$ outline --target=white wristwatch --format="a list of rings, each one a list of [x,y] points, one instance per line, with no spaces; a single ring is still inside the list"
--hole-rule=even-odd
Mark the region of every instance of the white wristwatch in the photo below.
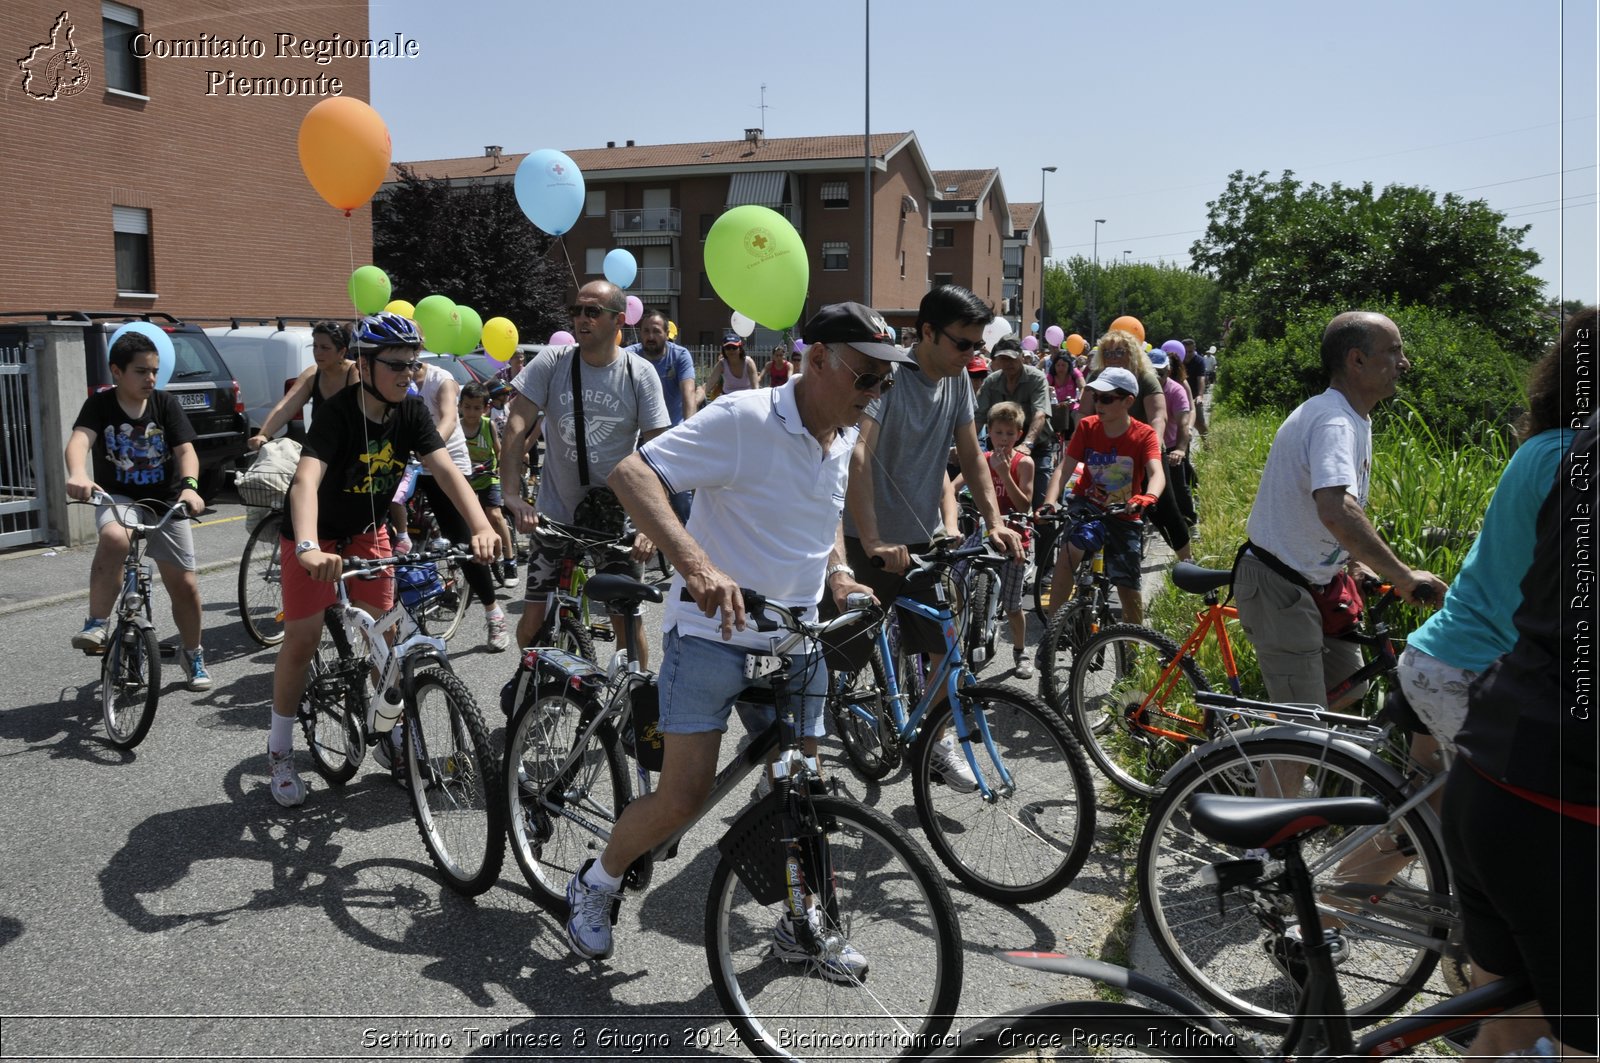
[[[854,579],[855,574],[854,571],[850,566],[843,564],[835,564],[828,567],[825,574],[825,581],[831,578],[832,575],[842,572]]]
[[[318,542],[313,540],[304,540],[297,543],[295,547],[295,552],[296,558],[307,552],[315,550],[319,548]]]

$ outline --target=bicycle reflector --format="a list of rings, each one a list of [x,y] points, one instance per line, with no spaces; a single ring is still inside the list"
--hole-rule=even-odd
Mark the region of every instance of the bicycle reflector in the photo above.
[[[1102,546],[1105,536],[1105,527],[1099,519],[1091,519],[1080,522],[1074,526],[1069,536],[1069,540],[1073,546],[1084,552],[1096,551]]]

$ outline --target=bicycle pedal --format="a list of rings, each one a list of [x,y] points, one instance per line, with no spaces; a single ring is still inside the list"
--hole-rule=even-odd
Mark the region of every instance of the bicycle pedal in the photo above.
[[[162,644],[159,648],[159,656],[163,659],[175,659],[178,655],[178,651],[176,645]]]

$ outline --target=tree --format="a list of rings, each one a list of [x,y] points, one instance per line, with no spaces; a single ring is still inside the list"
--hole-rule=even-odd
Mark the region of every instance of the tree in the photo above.
[[[1208,227],[1190,249],[1194,267],[1208,272],[1221,285],[1223,314],[1236,319],[1245,336],[1269,340],[1283,337],[1288,320],[1301,308],[1320,304],[1353,308],[1376,304],[1423,305],[1464,319],[1493,333],[1507,350],[1530,358],[1549,342],[1548,319],[1542,315],[1541,283],[1528,272],[1541,258],[1522,244],[1530,227],[1507,227],[1504,215],[1482,202],[1411,186],[1391,185],[1376,195],[1370,182],[1359,187],[1303,185],[1287,170],[1277,181],[1235,170],[1223,195],[1208,204]]]
[[[534,227],[518,207],[511,183],[472,181],[461,185],[420,178],[406,166],[397,167],[399,181],[374,201],[374,262],[390,276],[396,295],[413,301],[436,292],[473,307],[485,319],[496,315],[508,317],[526,340],[541,340],[569,324],[565,308],[570,276],[559,253],[551,256],[552,239]]]
[[[1093,316],[1102,331],[1123,312],[1141,319],[1148,340],[1157,345],[1166,339],[1193,337],[1204,347],[1219,335],[1219,288],[1212,278],[1172,264],[1104,262],[1097,265],[1082,255],[1051,263],[1044,277],[1045,313],[1042,325],[1059,324],[1067,333],[1081,333],[1091,344],[1099,338],[1091,335],[1090,292],[1097,312]]]

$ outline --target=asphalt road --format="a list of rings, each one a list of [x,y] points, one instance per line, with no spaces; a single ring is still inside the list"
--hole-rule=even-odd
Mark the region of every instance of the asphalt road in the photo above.
[[[0,1051],[5,1058],[539,1058],[738,1058],[708,982],[702,937],[703,902],[718,837],[737,809],[700,823],[675,861],[658,865],[653,886],[623,905],[616,956],[601,965],[574,960],[565,946],[558,916],[537,906],[510,856],[498,887],[472,902],[455,896],[434,878],[403,794],[370,762],[344,790],[331,790],[300,761],[312,791],[301,809],[279,809],[265,790],[265,742],[273,654],[250,643],[238,619],[235,584],[245,530],[241,507],[224,501],[196,532],[213,691],[191,694],[176,679],[172,661],[153,732],[135,752],[124,753],[104,742],[97,699],[98,665],[67,644],[84,615],[89,548],[0,556],[0,799],[7,811],[0,833],[4,862],[0,908]],[[1046,902],[1004,908],[971,896],[946,874],[965,938],[965,980],[957,1028],[999,1011],[1089,993],[1087,984],[1014,968],[993,957],[998,948],[1058,949],[1097,955],[1126,895],[1128,867],[1107,849],[1112,817],[1101,811],[1099,845],[1072,887]],[[514,655],[486,653],[476,606],[451,645],[453,663],[495,725],[498,687],[514,670]],[[845,774],[850,792],[889,813],[921,840],[904,772],[872,788]],[[168,641],[174,632],[161,591],[156,624]]]

